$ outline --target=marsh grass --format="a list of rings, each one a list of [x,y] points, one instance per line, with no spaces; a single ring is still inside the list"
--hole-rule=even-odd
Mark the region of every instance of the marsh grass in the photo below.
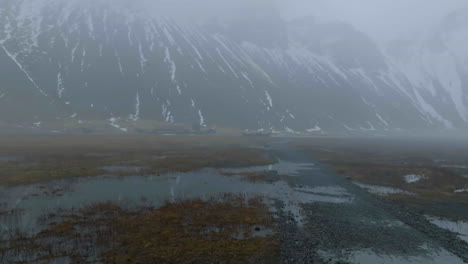
[[[66,211],[46,216],[47,228],[34,236],[21,236],[12,238],[8,243],[0,243],[0,252],[4,257],[19,256],[27,262],[9,260],[9,263],[45,263],[65,257],[72,263],[187,263],[278,263],[279,245],[277,235],[255,236],[259,229],[275,229],[272,216],[260,197],[248,199],[241,196],[226,195],[208,200],[184,200],[167,204],[160,208],[140,207],[129,209],[113,203],[101,203],[92,205],[79,210]]]
[[[236,173],[226,172],[222,172],[223,175],[228,176],[240,176],[240,179],[248,182],[257,183],[263,183],[267,182],[267,176],[266,172],[244,172]]]
[[[102,175],[108,173],[100,167],[107,166],[146,166],[137,174],[141,175],[158,174],[175,171],[185,172],[208,167],[242,167],[267,164],[272,163],[265,150],[260,147],[269,139],[249,139],[238,137],[187,137],[181,136],[173,137],[137,136],[132,137],[114,136],[107,137],[101,136],[77,136],[73,137],[34,137],[0,138],[0,155],[24,157],[21,161],[5,162],[0,162],[0,185],[11,185],[35,183],[53,180],[77,177]],[[124,176],[135,174],[135,172],[127,171],[119,171],[111,173]]]
[[[411,207],[422,213],[453,219],[468,220],[468,193],[453,193],[458,189],[462,189],[468,187],[468,179],[463,177],[457,169],[442,167],[434,161],[439,159],[459,164],[468,164],[468,146],[464,144],[456,144],[440,142],[412,142],[404,140],[364,139],[323,139],[317,140],[310,139],[295,142],[303,151],[312,157],[320,160],[331,167],[338,174],[355,181],[368,184],[399,188],[417,195],[392,194],[385,197]],[[412,174],[424,176],[424,178],[414,183],[407,183],[403,176]]]
[[[238,172],[234,172],[222,171],[221,174],[227,176],[234,176],[239,177],[240,180],[253,183],[272,183],[280,181],[286,182],[288,185],[293,186],[295,182],[294,183],[294,178],[292,176],[284,175],[279,175],[275,172],[265,171],[254,171]]]

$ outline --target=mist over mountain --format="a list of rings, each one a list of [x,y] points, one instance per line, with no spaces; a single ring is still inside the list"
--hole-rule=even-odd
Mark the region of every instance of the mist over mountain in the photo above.
[[[286,20],[277,5],[271,1],[148,1],[8,0],[0,0],[0,123],[28,127],[43,127],[47,124],[59,124],[63,129],[99,121],[118,131],[130,132],[118,122],[179,123],[255,130],[265,129],[274,131],[324,133],[389,133],[403,131],[425,131],[464,130],[468,128],[468,50],[464,47],[468,42],[467,9],[452,13],[428,34],[416,39],[401,38],[384,47],[369,36],[345,22],[318,20],[308,15]]]

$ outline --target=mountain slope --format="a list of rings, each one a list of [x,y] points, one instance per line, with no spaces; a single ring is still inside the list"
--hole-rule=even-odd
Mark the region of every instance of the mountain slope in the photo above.
[[[271,129],[281,131],[330,131],[355,132],[466,128],[466,82],[454,82],[467,70],[458,66],[455,74],[451,63],[430,71],[425,66],[435,67],[429,59],[439,61],[439,57],[416,56],[410,59],[382,52],[367,36],[343,23],[318,23],[309,18],[288,22],[283,21],[274,6],[268,1],[238,3],[237,8],[262,12],[243,12],[241,18],[215,14],[207,19],[188,20],[151,10],[145,1],[134,5],[142,8],[129,8],[124,0],[115,2],[102,0],[90,6],[86,1],[44,0],[1,0],[5,3],[0,6],[0,67],[9,71],[2,71],[0,91],[0,110],[11,113],[20,122],[71,119],[78,124],[87,120],[106,120],[111,126],[115,119],[130,121],[149,120],[173,123],[195,123],[247,129]],[[19,102],[32,102],[27,109],[18,110]],[[443,70],[458,76],[437,75]],[[3,114],[0,119],[5,120],[9,117]]]
[[[419,102],[430,115],[436,119],[441,120],[448,126],[458,126],[462,123],[466,123],[468,116],[467,108],[468,104],[467,88],[468,86],[468,51],[464,46],[468,40],[468,25],[467,27],[468,10],[464,10],[450,14],[437,29],[432,32],[430,36],[417,43],[404,42],[395,43],[390,49],[391,56],[388,58],[394,65],[404,73]],[[452,118],[445,118],[450,115]]]

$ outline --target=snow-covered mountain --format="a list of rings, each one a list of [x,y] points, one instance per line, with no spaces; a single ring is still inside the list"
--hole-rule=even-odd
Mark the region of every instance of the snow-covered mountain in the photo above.
[[[451,14],[433,31],[426,37],[418,41],[411,42],[403,40],[397,41],[389,49],[388,61],[405,74],[405,78],[409,81],[411,90],[407,90],[415,95],[415,100],[431,117],[444,123],[446,127],[461,127],[468,119],[468,98],[467,94],[468,88],[468,50],[465,46],[468,42],[468,8]]]
[[[222,1],[233,4],[227,8],[225,3],[208,10],[185,5],[183,16],[172,11],[181,9],[163,1],[98,0],[89,5],[88,0],[0,0],[0,121],[4,123],[39,124],[46,122],[84,123],[93,120],[104,120],[117,128],[116,120],[135,122],[140,120],[209,125],[247,129],[271,129],[279,131],[330,131],[353,132],[416,130],[466,129],[468,125],[468,50],[461,45],[468,42],[467,12],[452,14],[428,39],[415,43],[398,42],[388,49],[376,45],[369,37],[344,23],[320,23],[309,17],[285,22],[271,1]]]

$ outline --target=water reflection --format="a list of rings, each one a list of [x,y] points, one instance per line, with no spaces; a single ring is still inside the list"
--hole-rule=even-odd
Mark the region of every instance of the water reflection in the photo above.
[[[352,182],[356,185],[367,190],[371,193],[372,193],[385,196],[385,195],[398,194],[415,195],[414,193],[397,188],[375,185],[366,184],[357,182]]]
[[[286,210],[292,213],[298,222],[302,222],[300,203],[319,202],[342,203],[352,201],[351,195],[341,188],[330,186],[319,186],[311,187],[299,186],[277,179],[270,181],[251,182],[236,173],[249,172],[275,172],[275,175],[286,175],[291,176],[298,175],[302,171],[314,169],[312,163],[295,163],[282,161],[274,165],[236,169],[203,169],[198,171],[183,173],[170,173],[159,176],[154,175],[144,176],[117,176],[107,175],[54,181],[44,185],[39,184],[11,187],[0,187],[0,202],[6,210],[18,209],[22,213],[11,215],[5,215],[1,217],[2,226],[4,230],[20,229],[34,232],[40,230],[37,221],[41,215],[61,209],[68,209],[81,207],[99,202],[109,201],[123,204],[127,206],[144,202],[156,207],[163,205],[168,201],[175,201],[179,199],[208,198],[225,193],[241,194],[247,197],[262,196],[283,201]],[[111,166],[109,170],[122,170],[117,166]],[[227,171],[233,175],[223,175]],[[142,167],[131,167],[136,170]]]
[[[451,231],[460,235],[458,236],[465,241],[468,242],[468,222],[464,221],[452,221],[435,217],[429,216],[427,216],[428,220],[432,223],[440,227]]]

